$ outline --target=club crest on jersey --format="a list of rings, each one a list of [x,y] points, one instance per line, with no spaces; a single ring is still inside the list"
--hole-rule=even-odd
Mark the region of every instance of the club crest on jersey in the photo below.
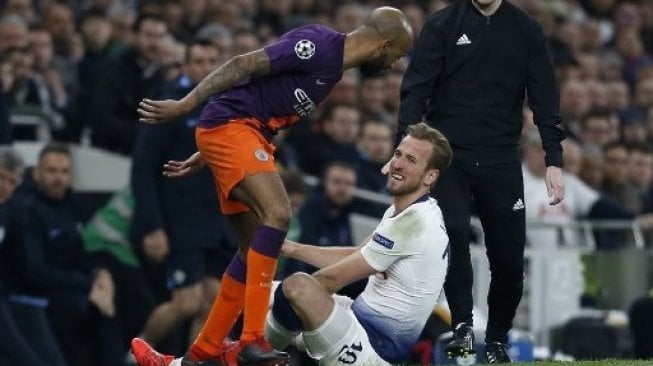
[[[374,233],[372,240],[377,243],[389,249],[392,249],[394,245],[394,241],[381,235],[382,234]]]
[[[269,155],[262,149],[257,149],[254,154],[255,154],[255,156],[258,160],[263,162],[268,161],[269,157]]]
[[[312,57],[315,53],[316,49],[315,44],[311,41],[306,39],[302,39],[296,43],[294,49],[297,56],[301,59],[308,59]]]

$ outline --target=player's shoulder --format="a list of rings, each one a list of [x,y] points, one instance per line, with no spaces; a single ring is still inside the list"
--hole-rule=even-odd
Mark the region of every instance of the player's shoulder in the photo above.
[[[342,34],[327,26],[319,24],[305,24],[307,25],[300,26],[289,31],[282,36],[284,38],[305,38],[313,41],[331,37],[336,36]]]
[[[428,199],[414,203],[409,206],[403,211],[392,218],[392,225],[395,230],[399,230],[416,234],[428,228],[428,223],[436,220],[442,215],[436,200],[429,197]]]

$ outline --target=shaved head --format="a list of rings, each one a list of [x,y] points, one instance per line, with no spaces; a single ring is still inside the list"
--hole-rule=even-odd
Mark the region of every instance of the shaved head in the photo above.
[[[380,35],[396,44],[396,46],[401,45],[408,49],[412,43],[413,39],[413,34],[412,29],[405,15],[398,9],[391,7],[385,6],[374,9],[365,20],[364,25],[375,30]]]

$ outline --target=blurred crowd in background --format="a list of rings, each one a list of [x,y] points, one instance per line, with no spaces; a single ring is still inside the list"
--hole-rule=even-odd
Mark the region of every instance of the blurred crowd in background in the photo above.
[[[258,49],[288,30],[307,23],[325,24],[348,33],[363,21],[370,9],[388,4],[404,11],[417,35],[428,15],[443,8],[450,2],[444,0],[318,1],[318,0],[0,0],[0,143],[10,145],[21,140],[87,145],[132,158],[134,162],[132,185],[117,193],[91,220],[83,222],[70,207],[69,222],[84,227],[70,243],[82,246],[89,262],[81,266],[79,260],[52,259],[52,253],[12,271],[12,276],[36,277],[33,271],[42,264],[51,266],[55,272],[38,272],[46,278],[56,273],[57,265],[90,276],[79,286],[43,283],[42,277],[20,281],[20,288],[5,286],[15,320],[27,306],[43,305],[35,300],[48,299],[57,291],[79,290],[80,319],[71,319],[71,308],[65,305],[46,308],[64,358],[38,364],[77,365],[99,356],[79,347],[80,342],[109,343],[96,346],[118,358],[103,357],[99,364],[116,365],[124,363],[129,338],[141,334],[158,303],[176,307],[172,313],[190,321],[195,317],[201,320],[209,301],[191,300],[192,306],[171,295],[175,282],[186,282],[179,273],[167,273],[166,265],[184,243],[195,239],[168,238],[166,215],[139,214],[139,204],[152,205],[152,200],[166,201],[166,197],[147,197],[147,173],[160,178],[160,166],[169,159],[183,160],[186,155],[166,156],[164,149],[175,143],[174,137],[151,148],[143,142],[146,127],[138,123],[137,104],[143,97],[159,98],[189,89],[214,68],[236,55]],[[568,138],[564,144],[567,197],[560,206],[548,206],[543,183],[543,153],[527,106],[524,107],[524,168],[525,168],[527,217],[532,220],[567,222],[581,217],[651,220],[648,214],[653,213],[653,0],[510,0],[539,21],[548,37],[560,89],[560,112]],[[364,202],[355,197],[355,188],[385,194],[385,177],[379,171],[392,155],[402,76],[410,59],[410,54],[385,74],[363,75],[358,70],[346,70],[326,102],[314,114],[275,136],[276,157],[296,214],[288,238],[318,245],[354,245],[349,216],[352,212],[378,217],[384,212],[383,204]],[[71,174],[70,156],[62,145],[49,145],[35,167],[23,174],[15,154],[5,150],[0,154],[0,171],[21,172],[23,184],[17,190],[25,198],[34,192],[50,192],[47,187],[70,189],[70,179],[44,178],[53,168]],[[529,245],[574,245],[580,239],[567,233],[530,231]],[[193,324],[171,333],[157,335],[170,350],[181,350],[187,339],[193,339]],[[220,228],[224,233],[214,249],[229,259],[237,245],[226,222]],[[620,248],[628,241],[622,235],[604,235],[597,242],[599,248]],[[279,275],[306,268],[301,263],[282,263]],[[73,333],[70,326],[74,320],[94,329]],[[304,182],[305,175],[321,177],[319,185],[310,188]],[[218,279],[227,261],[211,269]],[[186,193],[164,189],[158,193],[183,196]],[[188,117],[182,125],[191,128],[198,121]],[[99,268],[109,270],[112,280],[105,280]],[[46,194],[44,200],[65,200]],[[68,162],[47,158],[67,156]],[[151,149],[161,149],[158,156],[152,157]],[[159,206],[142,206],[140,213]],[[214,295],[215,289],[206,289],[204,295]],[[607,199],[609,206],[595,204]]]

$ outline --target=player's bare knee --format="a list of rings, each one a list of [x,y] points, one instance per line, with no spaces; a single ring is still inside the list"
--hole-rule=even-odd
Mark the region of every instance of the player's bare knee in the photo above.
[[[289,206],[283,205],[267,205],[263,210],[263,220],[266,224],[277,228],[283,230],[287,230],[290,222],[291,215],[291,211]]]
[[[302,272],[298,272],[291,275],[282,282],[282,290],[284,294],[289,301],[294,304],[300,303],[310,292],[311,286],[313,282],[311,276],[306,273]]]

